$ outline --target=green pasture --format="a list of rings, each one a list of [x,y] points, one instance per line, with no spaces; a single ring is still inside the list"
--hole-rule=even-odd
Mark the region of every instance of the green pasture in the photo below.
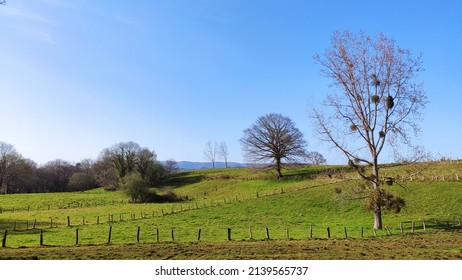
[[[399,214],[384,212],[383,221],[388,230],[372,231],[373,215],[365,211],[361,200],[344,200],[335,190],[353,188],[359,184],[354,173],[343,167],[305,167],[285,169],[286,178],[277,181],[272,171],[259,169],[230,169],[202,170],[178,173],[164,181],[157,191],[161,192],[168,188],[190,200],[184,202],[160,204],[130,204],[122,192],[107,192],[100,190],[72,193],[0,195],[0,231],[7,231],[6,247],[13,248],[38,246],[41,232],[44,246],[75,246],[78,232],[78,245],[99,245],[108,243],[111,228],[110,244],[121,244],[177,242],[189,243],[198,241],[200,229],[200,242],[220,242],[228,240],[228,229],[231,229],[231,239],[235,241],[250,240],[265,240],[268,232],[271,240],[327,239],[327,227],[332,239],[381,237],[401,234],[401,228],[406,233],[411,232],[413,222],[415,231],[431,230],[458,227],[462,216],[462,182],[454,179],[442,181],[429,178],[408,180],[387,187],[389,191],[405,198],[407,205]],[[426,169],[429,174],[451,169],[456,175],[461,165],[456,162],[451,164],[443,163],[444,167],[436,163]],[[407,172],[395,166],[383,168],[390,173]]]

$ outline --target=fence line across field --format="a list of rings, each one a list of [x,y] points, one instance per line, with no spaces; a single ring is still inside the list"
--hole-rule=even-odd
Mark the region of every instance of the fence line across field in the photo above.
[[[93,216],[89,219],[85,216],[76,217],[66,216],[65,221],[62,219],[50,217],[48,221],[37,221],[37,219],[31,220],[20,220],[8,223],[0,224],[0,229],[10,229],[14,231],[36,229],[39,227],[45,229],[47,224],[49,229],[61,226],[99,225],[105,222],[110,223],[129,221],[152,218],[158,218],[170,215],[178,214],[182,212],[219,206],[225,204],[233,203],[234,199],[228,199],[224,198],[222,203],[221,200],[213,200],[207,203],[205,200],[202,204],[195,202],[190,202],[185,205],[173,205],[166,208],[162,207],[160,210],[158,209],[150,211],[141,211],[137,213],[130,213],[106,214],[106,216]],[[266,196],[276,195],[276,191],[269,194],[266,192],[262,195],[257,192],[256,199]],[[461,223],[460,219],[454,216],[451,224]],[[282,194],[287,191],[282,188],[277,190]],[[237,195],[234,201],[238,202],[241,201]],[[289,188],[289,192],[293,191],[293,188]],[[302,188],[298,187],[295,189],[299,190]],[[425,222],[423,222],[423,226],[425,229]],[[246,200],[243,196],[241,200]]]
[[[368,228],[366,227],[360,227],[359,231],[352,235],[353,231],[345,226],[343,229],[343,235],[338,235],[339,229],[336,236],[332,236],[332,232],[333,227],[325,227],[325,234],[321,234],[322,228],[318,227],[317,235],[313,234],[314,226],[311,224],[305,227],[306,230],[301,237],[300,233],[296,236],[291,235],[292,230],[288,227],[284,228],[285,236],[281,237],[281,229],[272,230],[268,227],[257,229],[251,226],[248,227],[248,235],[244,239],[242,232],[246,230],[242,228],[237,228],[241,233],[237,239],[235,239],[234,230],[230,227],[223,229],[222,233],[214,231],[213,234],[223,235],[221,240],[234,241],[232,240],[250,241],[255,240],[255,233],[258,231],[263,237],[263,232],[265,237],[259,240],[287,240],[296,239],[300,240],[305,239],[336,239],[365,238],[365,229],[370,233],[367,237],[377,236],[377,230]],[[203,240],[204,230],[201,228],[194,230],[188,230],[190,238],[178,238],[178,232],[185,232],[185,230],[178,230],[165,228],[162,232],[158,226],[149,228],[145,232],[154,232],[154,237],[142,239],[142,227],[138,225],[134,230],[134,236],[128,240],[117,240],[117,243],[125,244],[145,242],[145,243],[162,242],[189,242],[196,241],[193,236],[197,236],[197,242],[206,241],[214,242],[218,240]],[[418,229],[425,231],[429,225],[428,221],[423,220],[418,222],[401,222],[397,228],[384,227],[387,236],[398,234],[414,234]],[[53,243],[52,238],[56,236],[52,234],[47,236],[47,231],[43,229],[39,229],[38,236],[38,245],[43,247],[46,242]],[[445,224],[440,221],[433,221],[435,225],[446,225],[447,229],[458,228],[462,226],[460,217],[459,219],[455,219],[456,223],[451,225],[447,220]],[[115,231],[112,224],[108,228],[106,245],[113,243]],[[81,241],[84,231],[79,231],[79,227],[75,227],[75,245],[82,245]],[[2,241],[2,248],[7,247],[7,238],[10,233],[8,230],[4,230]],[[85,243],[85,245],[96,245],[104,243]],[[279,231],[279,235],[269,234]],[[359,227],[353,227],[357,232]]]
[[[70,202],[65,205],[64,204],[52,206],[52,204],[44,204],[33,206],[29,205],[21,207],[14,207],[10,208],[0,207],[0,214],[8,212],[20,212],[43,211],[53,210],[72,209],[89,207],[129,204],[128,200],[121,199],[117,200],[113,199],[112,200],[82,201],[78,201]],[[245,197],[244,195],[239,194],[232,198],[230,197],[226,197],[221,199],[226,204],[235,201],[240,201],[257,198],[303,190],[317,187],[340,183],[343,181],[352,181],[360,179],[359,177],[338,175],[338,181],[324,183],[312,186],[304,186],[285,188],[281,188],[270,190],[257,191],[255,195]],[[406,181],[410,182],[417,181],[460,181],[461,177],[457,174],[446,174],[444,175],[439,174],[435,175],[417,175],[413,176],[395,175],[390,176],[399,181]],[[192,196],[192,199],[198,200],[202,198],[206,198],[209,193],[218,190],[218,187],[214,187]],[[216,199],[216,203],[219,203],[219,199]]]

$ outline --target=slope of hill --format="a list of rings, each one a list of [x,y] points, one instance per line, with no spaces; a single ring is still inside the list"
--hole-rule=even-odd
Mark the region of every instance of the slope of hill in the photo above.
[[[320,241],[329,239],[325,230],[329,227],[330,239],[342,240],[347,237],[366,241],[370,238],[385,238],[379,242],[387,242],[390,233],[396,238],[413,230],[420,232],[442,229],[446,232],[460,231],[462,214],[461,184],[459,180],[460,162],[426,164],[424,175],[406,179],[404,167],[388,166],[383,169],[391,175],[397,174],[405,178],[398,184],[387,186],[388,190],[406,199],[406,207],[398,214],[385,211],[383,218],[388,230],[373,232],[372,228],[373,216],[363,209],[363,201],[343,199],[337,192],[337,188],[350,189],[358,185],[355,174],[345,167],[323,166],[298,166],[285,170],[283,179],[277,180],[274,171],[267,169],[249,168],[203,169],[175,173],[155,191],[162,192],[164,188],[188,197],[188,201],[164,204],[130,204],[121,192],[105,192],[101,190],[62,194],[24,194],[0,196],[0,230],[8,230],[7,247],[15,248],[36,246],[43,229],[44,244],[52,246],[75,246],[77,229],[79,236],[79,245],[101,245],[107,243],[109,226],[113,232],[110,243],[119,246],[136,242],[145,243],[166,243],[174,241],[179,246],[184,243],[197,242],[208,242],[220,244],[230,236],[233,241],[266,240],[268,233],[271,240],[281,242],[312,239]],[[455,258],[461,248],[448,245]],[[428,247],[425,251],[431,256],[432,248]],[[443,172],[447,175],[443,178],[437,175]],[[451,177],[447,170],[451,170]]]

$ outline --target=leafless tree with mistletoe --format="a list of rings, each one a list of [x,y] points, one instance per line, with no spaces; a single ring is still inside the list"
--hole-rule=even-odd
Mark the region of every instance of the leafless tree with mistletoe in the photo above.
[[[382,229],[382,208],[399,211],[404,204],[404,200],[389,193],[382,186],[383,181],[380,175],[379,159],[386,146],[397,151],[404,145],[410,146],[414,135],[418,135],[421,113],[427,101],[423,85],[416,80],[419,73],[423,71],[421,56],[414,56],[411,51],[395,45],[395,41],[381,33],[372,38],[364,32],[354,33],[347,31],[333,33],[331,47],[325,51],[324,55],[315,55],[314,59],[321,67],[322,74],[331,80],[331,88],[336,89],[334,93],[328,95],[324,103],[324,109],[310,108],[317,132],[321,138],[329,142],[346,156],[349,163],[367,183],[364,189],[367,200],[367,206],[374,214],[374,228]]]

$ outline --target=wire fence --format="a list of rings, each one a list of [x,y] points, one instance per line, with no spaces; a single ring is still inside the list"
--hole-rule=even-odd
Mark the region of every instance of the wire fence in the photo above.
[[[52,245],[57,246],[110,244],[114,242],[119,244],[167,242],[199,242],[204,241],[209,242],[220,241],[290,240],[315,239],[325,239],[372,238],[380,236],[388,236],[404,234],[412,234],[429,230],[440,229],[450,230],[457,229],[462,229],[461,218],[454,217],[452,221],[447,220],[443,221],[439,220],[402,222],[394,226],[385,226],[381,231],[368,227],[357,226],[349,227],[324,227],[319,225],[293,226],[284,228],[280,226],[264,227],[243,226],[239,227],[222,227],[213,229],[205,227],[201,228],[170,228],[151,225],[136,226],[132,228],[122,227],[118,224],[112,224],[96,233],[92,231],[86,231],[84,227],[74,226],[68,226],[75,234],[66,233],[64,239],[62,233],[49,230],[53,228],[38,228],[30,229],[27,235],[17,230],[3,230],[2,247],[8,247],[8,236],[14,235],[16,247],[34,246],[30,242],[31,238],[36,240],[35,246]],[[23,236],[28,243],[24,245],[20,243]]]

